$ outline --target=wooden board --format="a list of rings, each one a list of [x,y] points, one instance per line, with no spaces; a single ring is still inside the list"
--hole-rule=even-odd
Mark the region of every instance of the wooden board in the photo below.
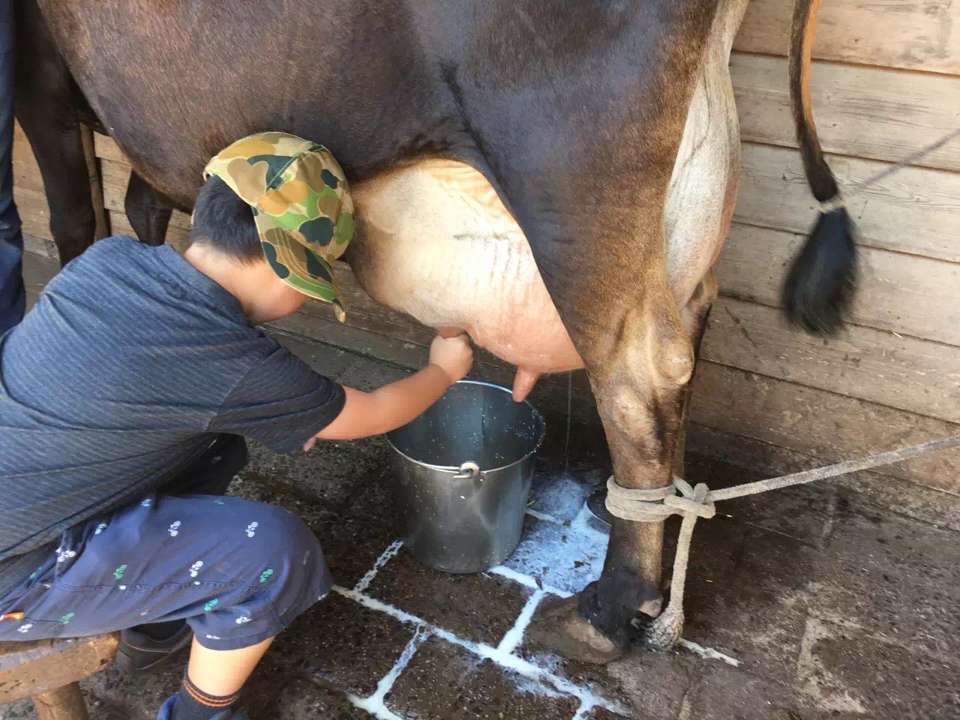
[[[14,198],[21,220],[26,250],[47,257],[55,257],[56,253],[49,225],[50,220],[49,209],[40,172],[30,145],[19,124],[15,122],[13,153]]]
[[[275,329],[300,335],[377,360],[412,369],[420,369],[427,361],[427,346],[398,335],[386,335],[366,329],[352,315],[345,324],[338,323],[320,303],[308,302],[301,311],[269,325]],[[569,412],[573,422],[591,424],[600,423],[585,371],[575,371],[570,378],[567,373],[545,376],[539,381],[530,397],[535,406],[545,413],[564,416]],[[471,376],[510,387],[513,381],[514,369],[485,352],[479,351]]]
[[[840,341],[824,344],[783,326],[775,309],[729,300],[727,310],[742,318],[739,326],[754,336],[760,347],[751,347],[740,332],[728,333],[734,322],[728,315],[713,315],[720,330],[709,334],[704,352],[709,359],[787,380],[792,380],[898,408],[952,420],[960,419],[957,385],[957,354],[943,352],[943,346],[866,327],[852,326]],[[792,217],[812,218],[813,209],[795,150],[750,144],[745,151],[745,180],[737,215],[760,222],[789,223]],[[960,208],[950,204],[947,190],[954,181],[960,198],[960,184],[954,174],[910,168],[914,185],[926,174],[944,183],[941,204],[897,202],[888,190],[872,207],[876,215],[865,214],[860,220],[869,242],[870,233],[880,233],[886,226],[872,219],[885,216],[890,224],[899,216],[907,216],[900,231],[891,234],[920,243],[925,226],[944,255],[960,260],[960,253],[947,246],[960,230]],[[349,327],[385,338],[401,338],[421,347],[430,341],[431,333],[410,318],[376,305],[357,286],[347,266],[338,263],[337,274],[350,311]],[[115,232],[133,232],[122,213],[122,192],[128,173],[127,166],[104,159],[104,179]],[[765,293],[750,289],[738,291],[775,304],[781,275],[775,272],[765,279]],[[871,174],[878,163],[841,158],[862,173]],[[317,322],[332,323],[320,305],[316,311],[305,311]],[[182,247],[184,235],[174,224],[168,240]],[[770,245],[759,246],[758,263],[768,263]],[[890,298],[890,282],[884,282],[878,291],[896,304],[896,297]],[[932,379],[939,374],[945,385],[939,389]],[[883,211],[876,209],[886,201],[895,207]],[[871,373],[892,381],[877,384]],[[797,362],[783,362],[785,353]],[[773,253],[778,260],[785,261],[783,253]],[[926,182],[929,194],[935,182]],[[941,229],[946,229],[943,237],[936,236]],[[911,328],[893,327],[910,333]],[[935,218],[927,223],[926,214]],[[872,304],[870,296],[863,301]]]
[[[108,210],[112,234],[124,234],[136,238],[136,233],[130,224],[129,220],[125,214],[112,210]],[[187,231],[171,224],[168,228],[166,238],[166,242],[171,245],[182,251],[186,248],[188,243],[187,236]]]
[[[830,156],[829,160],[847,198],[848,208],[858,227],[858,242],[864,245],[960,262],[960,174],[922,168],[904,168],[867,189],[859,191],[858,184],[890,166],[886,163],[842,156]],[[798,150],[748,142],[743,145],[743,174],[735,214],[737,220],[751,224],[803,233],[808,232],[818,213],[818,207],[807,185]]]
[[[124,213],[124,201],[130,174],[130,166],[123,162],[105,159],[101,159],[102,176],[104,192],[104,203],[108,210]],[[171,226],[189,231],[190,223],[189,215],[175,210],[170,221]]]
[[[50,217],[46,198],[42,191],[35,190],[15,185],[14,190],[14,197],[21,220],[24,232],[39,238],[52,241],[52,234],[49,228]]]
[[[860,248],[861,264],[860,290],[854,303],[851,319],[856,324],[957,346],[960,342],[960,265],[931,259],[870,248]],[[722,291],[726,295],[771,306],[779,306],[781,285],[789,262],[802,244],[803,236],[775,230],[734,223],[729,239],[716,267]],[[943,352],[956,352],[945,347]]]
[[[897,162],[940,140],[960,126],[960,79],[953,76],[904,72],[880,68],[817,63],[813,67],[811,86],[814,113],[822,145],[826,151],[845,155]],[[777,145],[796,147],[795,133],[790,113],[786,58],[734,53],[731,67],[743,139]],[[914,164],[960,172],[960,141],[960,136]]]
[[[954,0],[829,0],[822,4],[818,13],[814,57],[860,64],[945,73],[960,74],[960,5]],[[749,52],[787,56],[793,4],[790,0],[751,0],[735,44],[736,49]]]
[[[793,449],[805,454],[832,461],[850,458],[927,441],[960,433],[960,425],[923,417],[848,397],[802,386],[703,361],[697,369],[690,418],[695,422],[718,430],[740,434],[759,441]],[[960,451],[954,450],[930,455],[886,468],[884,474],[960,495]]]
[[[99,133],[95,133],[95,152],[97,157],[114,161],[129,165],[129,163],[125,155],[114,140],[110,137]]]
[[[722,297],[714,306],[701,350],[701,358],[713,362],[911,412],[960,423],[960,350],[932,342],[849,324],[839,337],[828,339],[816,338],[789,326],[778,309]]]
[[[42,192],[44,188],[40,171],[31,147],[25,135],[18,123],[15,123],[13,153],[12,153],[14,176],[14,188],[21,187]]]
[[[28,642],[7,641],[0,644],[0,703],[5,703],[46,691],[83,679],[103,669],[114,659],[119,639],[119,633],[108,634],[72,639],[57,639]]]
[[[131,169],[128,163],[100,158],[101,178],[104,189],[104,201],[107,208],[116,212],[124,212],[124,200],[130,177]]]
[[[13,173],[15,190],[22,189],[44,193],[44,187],[42,179],[37,166],[32,162],[15,158],[13,162]]]
[[[427,348],[435,333],[406,314],[394,311],[376,303],[359,286],[348,265],[338,261],[334,266],[336,281],[348,315],[347,324],[337,323],[329,306],[318,302],[308,302],[299,313],[273,324],[277,328],[307,336],[373,357],[413,368],[421,367],[427,358]],[[109,210],[113,233],[135,234],[123,210],[123,198],[129,176],[129,165],[102,157],[105,204]],[[537,386],[541,403],[555,410],[566,406],[566,375],[544,378]],[[514,370],[488,353],[482,352],[477,356],[484,378],[510,385]],[[585,374],[578,373],[573,384],[574,391],[583,401],[577,403],[575,414],[578,419],[593,418],[592,400]],[[189,227],[189,216],[175,211],[167,236],[167,242],[181,249],[186,246],[186,231]]]

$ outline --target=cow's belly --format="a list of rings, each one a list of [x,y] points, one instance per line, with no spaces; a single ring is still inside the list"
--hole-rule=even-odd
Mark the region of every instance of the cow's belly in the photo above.
[[[544,285],[525,236],[486,179],[469,165],[448,160],[428,159],[388,172],[353,188],[361,230],[347,257],[361,286],[378,302],[409,314],[430,327],[464,329],[478,345],[518,367],[513,393],[519,400],[529,392],[539,374],[578,368],[584,366]],[[726,38],[717,38],[708,52],[697,84],[666,203],[665,220],[669,281],[682,308],[714,263],[730,224],[739,164],[739,141],[733,94],[726,62]]]
[[[410,314],[429,327],[464,329],[478,345],[519,368],[514,388],[516,397],[524,397],[539,374],[578,368],[584,366],[542,281],[527,240],[486,179],[471,167],[454,161],[431,159],[392,171],[355,187],[354,194],[361,231],[347,257],[361,286],[378,302]]]

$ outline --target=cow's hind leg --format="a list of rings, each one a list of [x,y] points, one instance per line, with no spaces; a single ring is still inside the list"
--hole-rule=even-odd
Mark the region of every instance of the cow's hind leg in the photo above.
[[[678,440],[682,429],[682,409],[694,362],[690,339],[677,315],[673,293],[664,288],[658,288],[648,297],[646,306],[633,314],[627,327],[619,358],[595,383],[599,404],[598,408],[609,440],[618,484],[628,488],[650,488],[669,484]],[[611,546],[602,578],[580,598],[580,611],[609,635],[619,638],[639,610],[653,616],[659,612],[661,599],[657,582],[661,571],[662,523],[632,523],[617,519],[612,527]]]
[[[684,400],[694,361],[692,346],[673,295],[653,268],[644,283],[646,290],[641,304],[625,313],[608,360],[589,372],[613,460],[616,482],[626,488],[654,488],[669,484],[682,422]],[[609,546],[601,578],[583,591],[572,605],[556,607],[552,621],[561,623],[561,632],[541,638],[565,656],[593,662],[606,662],[619,656],[632,638],[633,621],[639,612],[654,618],[661,608],[660,580],[663,522],[636,523],[614,518]]]
[[[718,295],[718,285],[712,269],[698,285],[693,295],[681,312],[681,319],[685,329],[691,339],[695,358],[699,359],[701,346],[711,308]],[[686,446],[686,440],[692,385],[688,383],[684,396],[681,426],[674,458],[674,475],[685,479],[684,461]]]
[[[131,174],[125,198],[125,212],[140,241],[149,245],[163,245],[173,209],[172,204],[162,195],[156,191],[134,170]]]

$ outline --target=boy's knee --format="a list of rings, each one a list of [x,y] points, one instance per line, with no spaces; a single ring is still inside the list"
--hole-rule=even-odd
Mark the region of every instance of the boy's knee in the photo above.
[[[251,520],[245,531],[249,538],[260,538],[260,546],[279,562],[290,566],[314,563],[323,563],[323,556],[319,541],[315,535],[298,516],[280,507],[266,504],[253,503],[256,509],[250,516],[258,519]]]

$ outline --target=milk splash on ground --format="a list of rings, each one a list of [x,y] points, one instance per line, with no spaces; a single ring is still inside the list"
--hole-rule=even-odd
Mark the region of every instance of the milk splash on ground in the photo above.
[[[552,476],[536,480],[531,507],[522,539],[516,550],[503,564],[507,568],[535,578],[542,584],[572,594],[577,593],[600,576],[608,542],[608,534],[597,527],[585,505],[585,500],[593,491],[593,487],[579,482],[568,476]]]

